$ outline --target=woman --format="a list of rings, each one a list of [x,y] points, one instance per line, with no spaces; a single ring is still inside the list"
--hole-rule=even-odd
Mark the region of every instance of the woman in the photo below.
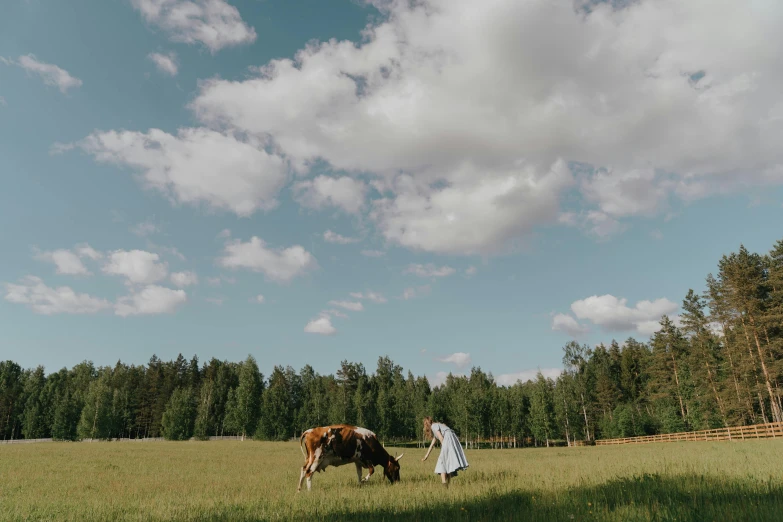
[[[428,416],[423,418],[425,437],[433,439],[426,454],[422,460],[422,462],[426,461],[435,444],[436,439],[440,440],[441,444],[441,451],[435,469],[435,473],[441,475],[443,485],[448,488],[449,483],[451,476],[457,476],[458,471],[466,469],[469,465],[458,439],[453,430],[443,423],[433,423],[431,417]]]

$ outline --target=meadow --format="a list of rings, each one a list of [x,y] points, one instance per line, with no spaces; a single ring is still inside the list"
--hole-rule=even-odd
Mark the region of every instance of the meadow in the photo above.
[[[313,476],[313,491],[295,492],[303,457],[297,444],[248,441],[195,442],[109,442],[0,445],[0,520],[29,520],[238,521],[275,520],[478,520],[569,521],[573,520],[642,521],[767,521],[783,519],[783,467],[780,463],[783,441],[673,443],[630,446],[466,451],[471,466],[444,489],[433,472],[438,451],[437,447],[427,462],[420,462],[425,450],[405,449],[399,485],[388,485],[379,467],[369,483],[358,486],[353,465],[331,469]]]

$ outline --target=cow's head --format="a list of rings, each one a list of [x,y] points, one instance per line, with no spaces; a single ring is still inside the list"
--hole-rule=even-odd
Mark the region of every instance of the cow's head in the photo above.
[[[384,468],[384,474],[386,477],[392,484],[396,482],[400,481],[400,468],[399,461],[403,456],[405,454],[402,454],[397,457],[392,457],[390,454],[387,464]]]

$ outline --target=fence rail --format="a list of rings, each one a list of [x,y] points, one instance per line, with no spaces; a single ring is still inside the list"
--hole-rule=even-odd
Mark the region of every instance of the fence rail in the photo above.
[[[731,441],[768,438],[783,438],[783,422],[731,427],[697,431],[654,435],[622,438],[596,440],[595,445],[643,444],[660,442],[707,441]]]

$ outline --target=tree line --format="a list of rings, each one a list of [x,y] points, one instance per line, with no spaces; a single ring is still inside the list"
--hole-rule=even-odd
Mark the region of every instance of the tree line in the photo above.
[[[707,275],[705,292],[687,291],[679,318],[661,317],[659,330],[645,343],[629,337],[621,346],[616,340],[593,347],[572,340],[563,347],[563,371],[555,380],[538,373],[535,379],[508,386],[498,385],[492,375],[475,366],[467,376],[449,375],[444,384],[432,387],[425,376],[415,376],[386,357],[380,357],[372,374],[360,363],[342,361],[336,373],[323,376],[307,365],[298,372],[290,367],[275,366],[267,377],[261,373],[252,355],[240,363],[212,359],[200,365],[197,357],[163,361],[154,355],[146,365],[130,365],[120,362],[113,366],[97,367],[89,360],[47,375],[43,366],[25,370],[13,361],[0,362],[0,438],[50,438],[61,440],[160,437],[175,440],[226,435],[285,441],[314,426],[343,422],[368,427],[385,440],[421,440],[422,418],[426,414],[449,424],[465,439],[509,437],[532,440],[533,444],[643,435],[782,421],[781,378],[783,367],[783,239],[767,254],[750,253],[744,246],[720,259],[716,273]]]

